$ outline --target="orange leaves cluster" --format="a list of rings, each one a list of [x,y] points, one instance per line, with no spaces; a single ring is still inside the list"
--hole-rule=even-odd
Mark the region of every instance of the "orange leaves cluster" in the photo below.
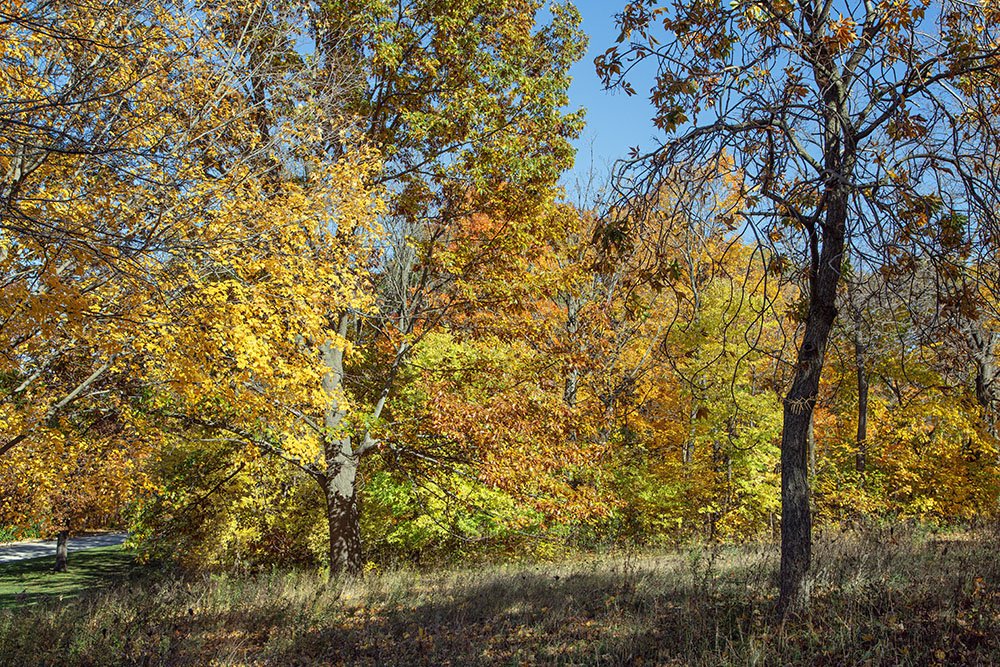
[[[858,26],[852,17],[844,17],[841,15],[827,27],[828,33],[824,38],[825,42],[832,53],[839,53],[845,51],[858,40],[858,36],[857,32]]]
[[[451,335],[443,332],[429,336],[416,364],[422,371],[409,385],[417,390],[407,411],[397,408],[396,419],[420,423],[416,430],[431,440],[416,451],[463,467],[485,487],[499,491],[552,519],[567,521],[580,520],[607,512],[606,502],[591,484],[579,484],[576,476],[597,474],[603,447],[594,440],[584,421],[565,404],[558,375],[547,365],[547,360],[532,352],[522,341],[491,338],[459,342]],[[420,446],[419,442],[405,442],[405,427],[386,434],[387,439],[403,436],[401,444],[412,448]]]

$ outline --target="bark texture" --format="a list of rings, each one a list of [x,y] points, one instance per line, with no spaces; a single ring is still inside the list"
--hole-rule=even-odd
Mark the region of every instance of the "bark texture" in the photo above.
[[[67,572],[68,541],[68,530],[63,530],[58,533],[57,540],[55,571],[58,572]]]
[[[324,417],[324,458],[326,469],[316,477],[323,492],[326,504],[329,533],[329,570],[331,578],[344,574],[356,575],[362,572],[362,550],[360,534],[359,511],[356,484],[360,452],[354,451],[347,423],[347,411],[343,400],[344,346],[327,343],[320,350],[328,370],[323,379],[323,388],[334,400]],[[350,318],[346,314],[341,316],[337,330],[341,337],[346,337]]]
[[[325,497],[329,530],[329,563],[331,576],[342,574],[356,575],[361,573],[363,564],[358,501],[356,488],[357,472],[357,463],[351,459],[344,459],[333,473],[321,481]]]
[[[358,469],[363,456],[379,444],[370,431],[357,429],[353,434],[345,398],[344,377],[344,345],[327,342],[319,350],[328,371],[322,379],[323,388],[333,400],[324,417],[323,432],[324,469],[313,474],[323,492],[326,504],[329,533],[329,558],[330,576],[335,577],[341,574],[360,575],[363,570],[363,556],[360,529],[360,511],[357,490]],[[406,342],[400,344],[376,402],[368,416],[371,422],[377,421],[383,410],[399,369],[410,349]],[[339,317],[338,335],[345,340],[351,318],[348,313]]]
[[[836,300],[842,269],[847,211],[847,193],[835,186],[829,189],[822,249],[812,272],[810,303],[798,356],[795,378],[784,402],[783,414],[784,418],[781,447],[782,517],[780,584],[778,611],[782,616],[791,609],[805,606],[809,599],[809,572],[811,560],[811,522],[809,476],[809,450],[812,422],[827,345],[837,313]]]

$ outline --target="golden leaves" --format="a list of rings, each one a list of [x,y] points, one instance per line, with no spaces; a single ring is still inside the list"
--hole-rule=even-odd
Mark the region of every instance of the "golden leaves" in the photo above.
[[[858,37],[857,32],[857,25],[853,18],[840,15],[837,19],[829,23],[827,27],[827,33],[824,37],[824,42],[832,53],[839,53],[846,50],[857,41]]]
[[[149,339],[150,351],[162,350],[166,363],[158,370],[172,380],[174,388],[196,402],[215,395],[249,423],[263,420],[273,428],[294,418],[290,411],[321,412],[332,399],[320,390],[320,379],[326,370],[314,347],[326,341],[346,345],[331,328],[330,313],[345,308],[366,309],[372,304],[367,276],[357,263],[373,253],[382,233],[376,219],[382,204],[363,183],[376,164],[368,151],[358,150],[334,163],[314,165],[307,183],[286,182],[279,189],[272,185],[266,198],[256,195],[253,187],[244,188],[247,194],[220,202],[211,222],[232,234],[234,242],[219,244],[179,268],[178,302],[167,318],[150,311],[149,318],[158,323],[159,333]],[[178,305],[185,315],[181,320],[175,316]]]
[[[77,478],[99,476],[106,488],[154,451],[163,423],[142,431],[137,425],[162,409],[205,416],[219,411],[252,431],[265,423],[280,429],[291,410],[312,409],[332,400],[322,390],[314,345],[339,337],[328,329],[330,310],[372,307],[370,267],[379,250],[381,199],[367,184],[380,165],[375,152],[344,139],[338,159],[328,158],[317,128],[341,124],[308,104],[286,118],[281,95],[308,97],[292,79],[263,103],[245,90],[249,64],[219,31],[207,28],[225,8],[214,7],[212,16],[188,16],[160,5],[142,14],[121,10],[114,2],[99,9],[61,4],[38,16],[14,1],[0,31],[0,59],[5,67],[0,92],[16,122],[0,128],[0,187],[12,215],[0,238],[0,265],[5,281],[0,300],[5,315],[0,330],[0,418],[7,438],[24,438],[2,458],[28,486],[50,496],[76,461],[102,456],[118,465],[113,471],[78,465]],[[290,445],[304,455],[308,448],[301,433],[290,432]],[[259,119],[272,123],[267,143],[260,137]],[[42,30],[51,20],[59,23],[57,34]]]

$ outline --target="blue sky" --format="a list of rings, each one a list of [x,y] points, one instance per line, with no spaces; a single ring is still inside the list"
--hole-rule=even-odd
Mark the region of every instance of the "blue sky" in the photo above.
[[[625,4],[624,0],[575,0],[575,4],[582,15],[582,29],[590,38],[587,55],[570,70],[574,80],[569,90],[570,108],[586,107],[587,111],[587,126],[575,144],[578,150],[575,169],[562,180],[569,189],[577,176],[584,178],[590,169],[592,149],[594,167],[599,174],[606,171],[614,160],[625,155],[632,146],[650,147],[656,132],[651,121],[653,110],[646,97],[652,81],[633,78],[633,84],[638,94],[629,98],[622,92],[606,92],[594,70],[594,58],[613,45],[618,34],[613,15]]]

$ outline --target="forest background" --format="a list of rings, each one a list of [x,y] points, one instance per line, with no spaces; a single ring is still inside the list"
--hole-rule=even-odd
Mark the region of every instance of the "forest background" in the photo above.
[[[45,533],[127,525],[141,554],[195,568],[280,564],[325,565],[333,575],[402,562],[424,564],[524,557],[547,558],[602,545],[782,538],[782,606],[803,601],[812,525],[843,528],[906,518],[948,527],[997,517],[996,168],[996,8],[922,3],[735,3],[628,4],[618,17],[619,42],[596,60],[606,85],[634,94],[631,65],[652,62],[651,110],[663,140],[563,189],[586,118],[568,97],[570,70],[587,49],[578,11],[570,3],[505,0],[388,3],[374,0],[179,5],[153,2],[57,3],[4,0],[0,14],[0,217],[0,352],[0,524]]]

